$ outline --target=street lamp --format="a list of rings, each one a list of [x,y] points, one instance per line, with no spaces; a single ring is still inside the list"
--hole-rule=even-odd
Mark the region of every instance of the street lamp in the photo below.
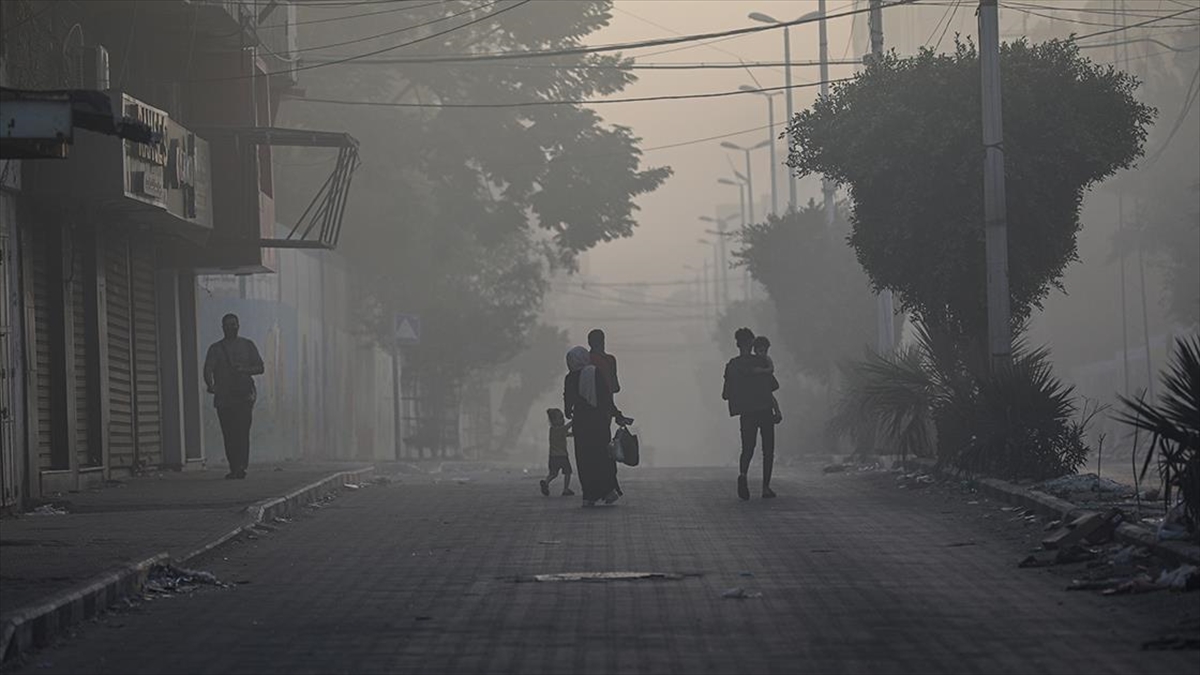
[[[775,123],[774,110],[774,98],[784,92],[765,92],[755,87],[748,85],[741,85],[738,90],[754,93],[765,97],[768,102],[768,117],[771,176],[771,213],[778,215],[777,182],[776,172],[777,168]]]
[[[726,242],[731,233],[726,230],[728,218],[701,216],[699,220],[717,225],[717,231],[705,230],[717,237],[714,248],[714,285],[720,285],[720,300],[723,305],[728,303],[728,271],[726,263]],[[725,179],[718,179],[723,184],[728,184],[741,187],[739,183]]]
[[[748,198],[745,203],[748,208],[748,216],[747,221],[743,225],[755,222],[754,209],[754,196],[752,186],[752,178],[750,158],[751,151],[772,145],[771,139],[767,139],[757,144],[747,148],[728,141],[723,141],[720,145],[724,148],[743,152],[745,156],[746,171],[745,178],[748,194]],[[774,151],[772,146],[772,165]],[[771,170],[774,171],[773,165]]]
[[[818,9],[800,17],[795,21],[804,21],[819,18],[820,77],[822,98],[828,96],[829,67],[826,12],[826,0],[818,0]],[[788,124],[793,119],[794,113],[792,87],[789,26],[785,26],[784,38],[785,82],[787,93],[787,106]],[[823,180],[822,188],[827,225],[833,225],[833,185],[827,180]],[[793,210],[797,208],[796,185],[795,177],[789,173],[789,208]],[[759,12],[754,12],[747,15],[751,20],[771,24],[782,24],[782,22],[769,15]]]

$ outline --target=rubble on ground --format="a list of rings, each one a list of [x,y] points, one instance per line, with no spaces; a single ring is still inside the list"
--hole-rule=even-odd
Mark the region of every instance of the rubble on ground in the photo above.
[[[211,572],[194,570],[173,565],[157,565],[150,570],[143,589],[143,595],[150,599],[156,596],[162,596],[191,593],[203,586],[228,587]]]
[[[1100,476],[1094,473],[1069,475],[1045,481],[1034,485],[1032,489],[1049,494],[1068,501],[1073,501],[1072,496],[1081,496],[1092,497],[1099,496],[1110,499],[1121,499],[1134,497],[1137,493],[1133,487]]]

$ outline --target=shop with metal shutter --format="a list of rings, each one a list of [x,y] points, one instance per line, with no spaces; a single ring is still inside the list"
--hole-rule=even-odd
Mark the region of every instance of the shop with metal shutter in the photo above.
[[[162,432],[155,277],[155,251],[152,244],[111,231],[104,234],[105,255],[108,405],[108,448],[110,469],[116,471],[158,465],[162,460]]]
[[[154,246],[141,238],[132,242],[130,249],[130,283],[133,314],[134,417],[136,462],[140,466],[156,466],[162,463],[162,412],[159,362],[157,294],[155,275],[156,265],[156,252]]]
[[[54,398],[52,317],[54,313],[51,298],[52,275],[49,258],[49,235],[46,230],[38,228],[27,233],[30,245],[27,249],[30,253],[29,261],[32,296],[33,368],[34,407],[36,415],[35,431],[36,435],[37,468],[41,470],[67,469],[69,465],[68,458],[55,451],[55,429],[62,426],[66,420],[56,419]]]

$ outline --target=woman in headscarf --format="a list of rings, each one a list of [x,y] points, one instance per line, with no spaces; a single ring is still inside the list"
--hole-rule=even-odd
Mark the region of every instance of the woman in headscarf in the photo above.
[[[605,379],[593,364],[588,350],[580,345],[569,350],[566,356],[568,371],[564,381],[564,414],[574,420],[575,448],[577,472],[582,489],[583,506],[594,506],[599,499],[610,505],[619,498],[616,463],[608,454],[608,445],[612,437],[611,421],[622,414],[614,406],[612,393]]]

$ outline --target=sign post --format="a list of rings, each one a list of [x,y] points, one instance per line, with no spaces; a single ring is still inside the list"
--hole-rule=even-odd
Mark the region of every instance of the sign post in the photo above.
[[[392,351],[393,403],[394,455],[397,460],[402,459],[403,454],[402,394],[400,361],[402,347],[420,344],[421,324],[419,315],[398,313],[394,316],[393,327],[393,347]]]

